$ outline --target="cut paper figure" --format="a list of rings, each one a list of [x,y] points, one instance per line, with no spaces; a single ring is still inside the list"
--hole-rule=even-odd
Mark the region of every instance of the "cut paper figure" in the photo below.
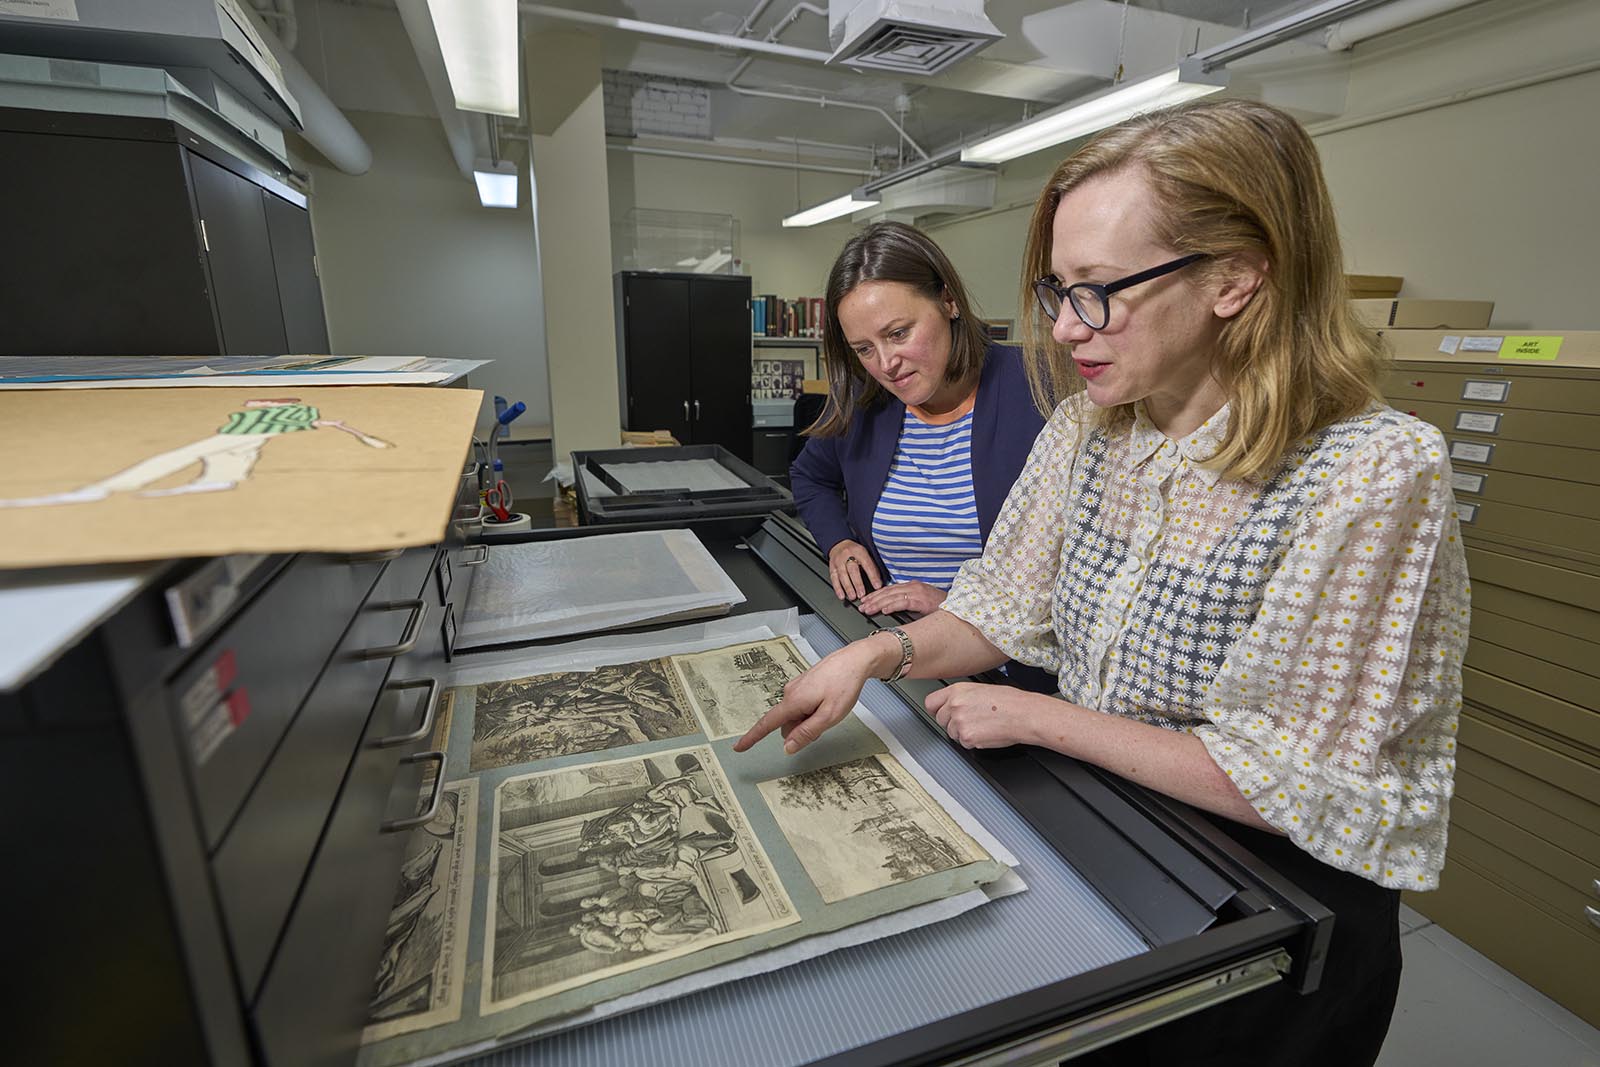
[[[84,503],[103,500],[115,493],[131,493],[143,497],[162,497],[231,490],[247,479],[267,442],[277,435],[330,428],[348,433],[368,447],[384,449],[395,446],[336,420],[322,419],[316,407],[301,403],[298,397],[245,400],[242,409],[229,413],[228,420],[214,435],[151,457],[99,481],[75,490],[29,498],[0,499],[0,507],[29,507]],[[146,488],[197,463],[201,466],[194,478],[180,486],[163,489]]]

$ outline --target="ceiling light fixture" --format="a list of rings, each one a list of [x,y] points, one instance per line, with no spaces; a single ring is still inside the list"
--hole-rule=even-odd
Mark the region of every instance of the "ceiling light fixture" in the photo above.
[[[1001,163],[1105,128],[1134,115],[1211,94],[1227,86],[1224,71],[1203,72],[1197,62],[1187,61],[1175,68],[1153,77],[1119,87],[1096,97],[1047,112],[1013,128],[961,150],[961,162]]]
[[[428,0],[428,7],[435,29],[457,108],[463,110],[517,117],[521,111],[518,78],[518,0]]]
[[[480,159],[474,170],[474,177],[482,206],[500,208],[516,208],[518,200],[518,172],[515,164],[510,162],[491,163]]]
[[[879,199],[858,188],[845,195],[801,211],[786,217],[782,221],[782,227],[805,227],[831,220],[880,203]]]

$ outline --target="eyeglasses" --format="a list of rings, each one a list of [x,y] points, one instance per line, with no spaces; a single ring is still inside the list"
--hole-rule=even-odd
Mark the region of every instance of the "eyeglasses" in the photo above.
[[[1204,252],[1185,256],[1106,284],[1078,283],[1064,287],[1057,285],[1052,277],[1042,278],[1034,282],[1034,290],[1043,311],[1052,321],[1056,320],[1063,302],[1068,303],[1081,321],[1092,329],[1104,329],[1108,323],[1110,310],[1109,297],[1116,293],[1174,272],[1207,256]]]

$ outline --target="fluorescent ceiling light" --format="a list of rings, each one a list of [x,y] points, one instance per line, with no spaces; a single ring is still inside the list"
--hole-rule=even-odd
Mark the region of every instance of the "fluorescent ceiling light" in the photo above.
[[[1201,74],[1197,65],[1185,64],[1162,74],[1121,87],[1097,97],[1042,114],[1020,125],[961,150],[962,162],[1001,163],[1105,128],[1137,114],[1204,96],[1224,88],[1227,81],[1223,73]]]
[[[515,208],[517,204],[518,176],[515,164],[507,162],[492,164],[481,162],[473,169],[482,207]]]
[[[457,108],[463,110],[518,117],[520,98],[518,79],[518,0],[427,0]]]
[[[857,189],[845,195],[785,217],[782,221],[783,227],[806,227],[830,220],[880,203],[879,199],[871,196],[861,189]]]

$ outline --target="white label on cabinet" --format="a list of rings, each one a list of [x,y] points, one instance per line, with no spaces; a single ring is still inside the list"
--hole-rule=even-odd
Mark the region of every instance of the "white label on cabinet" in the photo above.
[[[1497,337],[1472,336],[1463,338],[1460,347],[1460,351],[1467,352],[1480,352],[1499,353],[1503,344],[1503,337]]]
[[[1454,460],[1486,465],[1491,462],[1494,445],[1485,443],[1462,441],[1453,441],[1450,448],[1450,458]]]
[[[1486,479],[1486,475],[1463,472],[1453,472],[1452,477],[1452,487],[1455,491],[1478,494],[1482,492]]]
[[[1470,380],[1464,383],[1461,399],[1471,401],[1505,403],[1509,393],[1510,381],[1488,381]]]
[[[1463,524],[1471,524],[1475,522],[1478,506],[1473,504],[1458,503],[1457,510],[1458,521]]]
[[[1446,335],[1441,338],[1438,348],[1441,353],[1450,354],[1455,354],[1461,343],[1461,337],[1457,335]]]
[[[1454,425],[1454,429],[1489,434],[1497,434],[1501,415],[1497,413],[1464,412],[1458,412]]]
[[[80,21],[75,0],[0,0],[0,14],[74,21]]]

